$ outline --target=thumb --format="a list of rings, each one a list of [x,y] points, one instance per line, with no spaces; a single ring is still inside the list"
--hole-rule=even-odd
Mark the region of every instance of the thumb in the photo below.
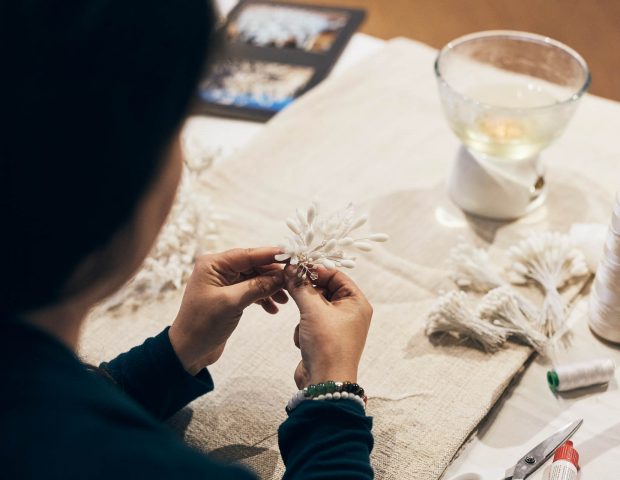
[[[303,280],[298,278],[296,268],[289,265],[285,269],[285,283],[286,289],[295,302],[302,313],[311,309],[317,303],[315,302],[323,297],[316,290],[309,281]]]
[[[226,287],[228,291],[237,302],[239,307],[243,309],[256,302],[268,298],[284,287],[284,276],[282,271],[276,271],[260,275],[236,284]]]

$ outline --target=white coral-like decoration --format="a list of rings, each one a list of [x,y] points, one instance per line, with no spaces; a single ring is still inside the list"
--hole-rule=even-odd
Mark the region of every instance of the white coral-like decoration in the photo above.
[[[510,275],[512,283],[519,284],[525,284],[532,281],[541,287],[545,294],[543,306],[539,321],[542,331],[548,337],[552,337],[565,323],[567,311],[566,305],[558,290],[571,280],[588,274],[589,272],[583,253],[575,247],[569,236],[555,232],[543,232],[533,234],[509,250],[509,255],[512,261]]]
[[[175,202],[152,250],[139,271],[121,290],[100,305],[103,310],[116,310],[122,307],[134,309],[155,298],[164,291],[182,289],[191,275],[196,257],[214,248],[218,233],[218,221],[224,218],[211,204],[210,199],[201,192],[200,179],[204,172],[212,165],[216,158],[226,153],[219,149],[207,149],[199,146],[195,143],[186,142],[184,146],[185,163]]]
[[[275,257],[275,261],[288,261],[292,265],[297,265],[298,278],[316,280],[318,277],[315,270],[320,264],[329,270],[340,267],[355,268],[357,257],[350,252],[369,252],[373,250],[372,242],[385,242],[389,239],[388,235],[381,233],[374,233],[358,236],[353,233],[367,223],[367,216],[363,214],[357,214],[353,205],[349,204],[345,209],[322,217],[318,202],[313,202],[311,206],[305,210],[297,209],[295,217],[286,219],[286,224],[293,235],[288,236],[285,244],[279,245],[283,252]]]

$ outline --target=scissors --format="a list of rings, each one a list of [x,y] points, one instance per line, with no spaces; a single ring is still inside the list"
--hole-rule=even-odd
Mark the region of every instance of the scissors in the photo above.
[[[551,458],[557,449],[573,436],[583,423],[582,419],[573,422],[567,425],[546,439],[524,455],[515,465],[507,470],[502,480],[523,480],[530,476],[550,458]],[[472,473],[465,473],[452,478],[451,480],[483,480],[480,475]]]

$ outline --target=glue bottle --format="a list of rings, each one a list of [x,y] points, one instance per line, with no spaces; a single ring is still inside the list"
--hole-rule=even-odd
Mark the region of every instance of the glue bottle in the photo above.
[[[560,447],[559,447],[555,453],[549,476],[549,480],[577,480],[579,467],[578,463],[579,459],[579,453],[573,448],[573,444],[571,441],[567,441]]]

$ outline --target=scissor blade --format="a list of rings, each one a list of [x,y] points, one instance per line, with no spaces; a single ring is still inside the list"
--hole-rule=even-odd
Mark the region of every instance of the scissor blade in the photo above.
[[[524,479],[533,473],[549,459],[562,444],[572,437],[582,424],[584,420],[580,419],[573,422],[564,427],[543,441],[527,453],[519,460],[515,466],[507,470],[505,474],[505,480],[517,480]]]
[[[513,466],[508,469],[505,472],[503,480],[512,480],[513,478],[514,473],[515,469],[515,466]]]
[[[542,455],[545,460],[551,457],[557,449],[573,436],[575,432],[579,429],[583,422],[582,418],[571,423],[541,443],[539,446],[545,446]]]

